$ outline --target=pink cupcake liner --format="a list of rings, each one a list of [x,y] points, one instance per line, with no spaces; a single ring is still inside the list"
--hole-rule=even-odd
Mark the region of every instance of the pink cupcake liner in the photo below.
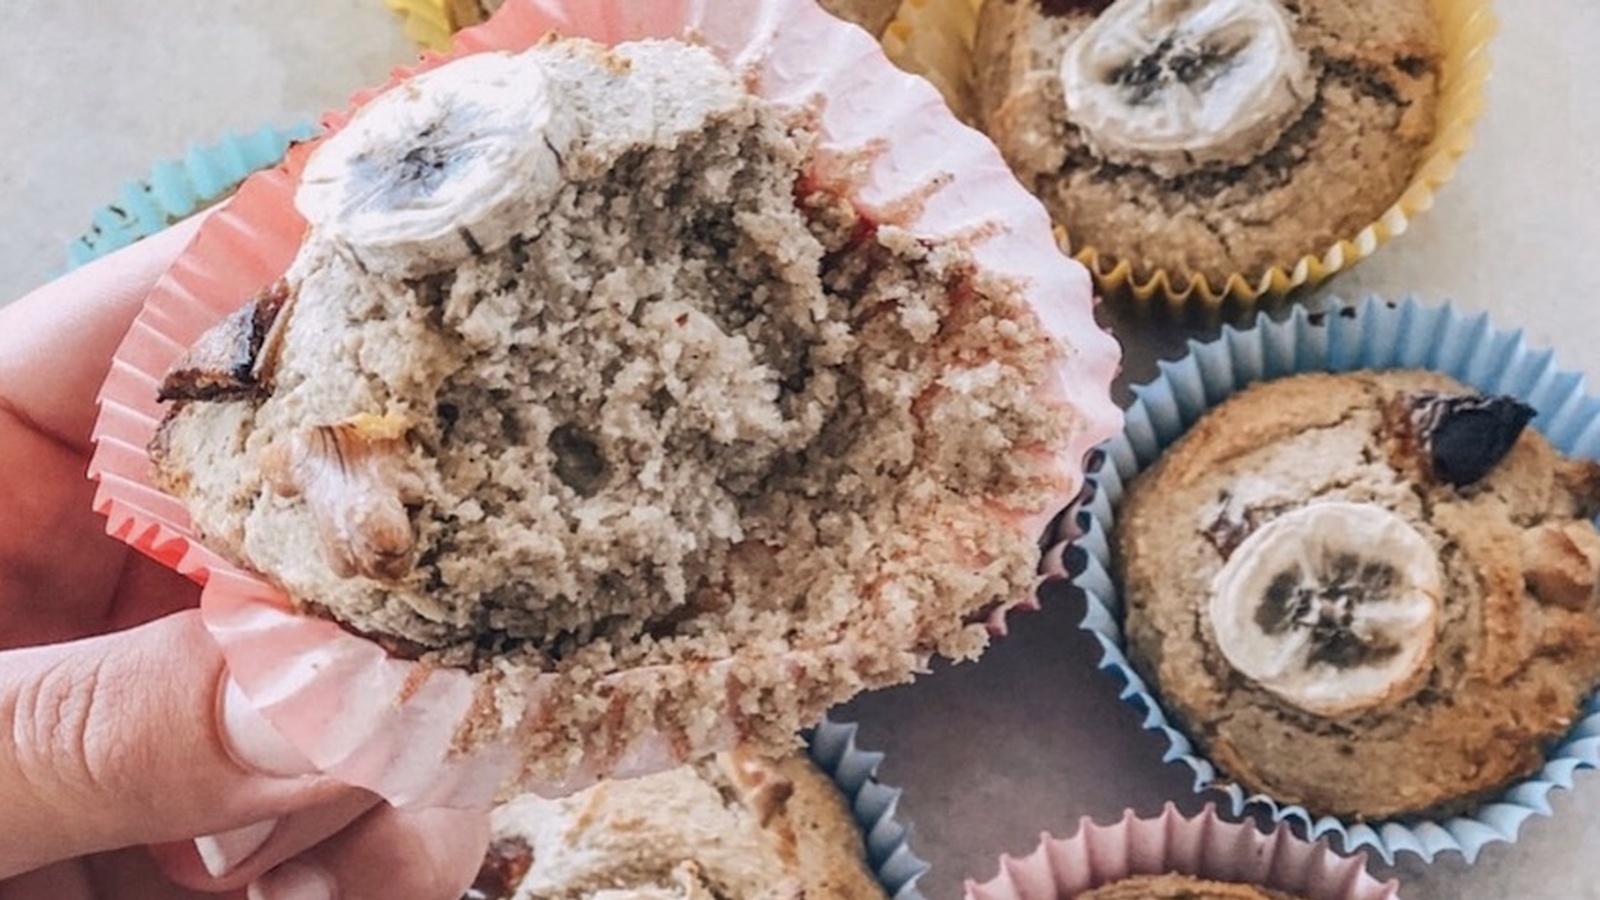
[[[967,882],[966,900],[1068,900],[1083,892],[1134,876],[1176,873],[1212,881],[1247,883],[1313,900],[1399,900],[1398,887],[1394,881],[1380,883],[1366,871],[1366,856],[1340,857],[1325,842],[1309,843],[1295,836],[1284,824],[1267,834],[1252,824],[1223,821],[1210,804],[1198,816],[1186,817],[1169,803],[1158,817],[1140,819],[1129,810],[1118,823],[1099,825],[1085,817],[1076,835],[1062,840],[1045,834],[1038,849],[1024,858],[1002,857],[999,876],[982,884]]]
[[[295,181],[315,143],[293,149],[284,165],[256,176],[213,218],[157,286],[119,351],[104,389],[91,475],[100,481],[95,508],[107,516],[110,533],[203,583],[202,613],[242,691],[288,740],[323,770],[399,804],[483,805],[512,785],[554,793],[575,790],[603,775],[641,774],[726,747],[736,738],[730,726],[702,746],[652,734],[600,760],[585,760],[557,783],[516,782],[525,761],[511,741],[520,721],[501,721],[498,734],[475,733],[467,751],[460,737],[492,686],[463,672],[391,659],[376,645],[327,622],[295,614],[281,592],[199,544],[181,505],[150,486],[146,447],[163,413],[154,396],[165,369],[200,333],[286,271],[306,227],[291,204]],[[988,140],[955,121],[931,86],[892,67],[868,35],[826,14],[810,0],[671,0],[643,3],[620,0],[512,0],[491,23],[458,34],[453,55],[527,48],[551,32],[610,44],[644,38],[692,38],[710,49],[766,98],[786,106],[816,110],[825,155],[860,161],[851,197],[865,213],[928,239],[963,237],[984,270],[1025,284],[1039,319],[1068,350],[1042,401],[1063,406],[1074,416],[1069,439],[1051,451],[1062,476],[1063,496],[1042,499],[1039,509],[1004,514],[1028,534],[1042,534],[1053,515],[1080,490],[1084,453],[1117,430],[1121,417],[1108,392],[1120,356],[1114,341],[1094,324],[1088,273],[1058,252],[1043,207],[1018,185]],[[852,664],[848,646],[754,661],[741,657],[710,663],[693,677],[731,696],[735,664],[776,665],[802,683],[807,672]],[[553,678],[536,675],[512,686],[525,697],[523,722],[537,716]],[[671,672],[642,668],[618,674],[609,684],[646,694]],[[328,132],[336,131],[350,116],[348,111],[325,117]],[[416,71],[437,67],[449,57],[429,54]],[[1003,631],[1003,614],[995,615],[990,629]],[[358,94],[355,107],[379,92]]]

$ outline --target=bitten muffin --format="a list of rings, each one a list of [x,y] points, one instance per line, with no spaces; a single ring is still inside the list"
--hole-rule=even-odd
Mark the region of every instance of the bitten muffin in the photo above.
[[[975,51],[976,91],[981,123],[1021,180],[1032,189],[1066,230],[1074,250],[1092,246],[1105,259],[1130,262],[1138,279],[1166,270],[1180,286],[1198,274],[1219,290],[1235,272],[1251,280],[1273,266],[1289,267],[1374,223],[1403,194],[1434,134],[1442,40],[1425,0],[1018,0],[990,0],[983,7]]]
[[[986,619],[1032,595],[1038,556],[1034,525],[1075,488],[1058,452],[1077,420],[1052,386],[1069,349],[1045,328],[1019,285],[983,275],[962,242],[929,243],[857,211],[847,193],[855,161],[821,154],[808,111],[786,110],[754,94],[706,49],[660,40],[619,46],[555,40],[518,55],[478,53],[434,70],[375,100],[308,160],[295,202],[312,226],[286,279],[215,330],[172,369],[164,393],[174,404],[151,449],[159,483],[187,503],[195,529],[222,553],[275,581],[303,610],[334,619],[399,656],[476,672],[484,733],[536,702],[541,712],[518,744],[551,779],[584,764],[614,760],[652,734],[666,747],[728,746],[738,738],[785,750],[827,707],[869,687],[909,680],[935,654],[971,658],[987,643]]]
[[[1072,900],[1300,900],[1293,895],[1246,884],[1205,880],[1174,873],[1157,876],[1138,876],[1116,881],[1076,895]]]
[[[1161,702],[1226,776],[1253,790],[1323,815],[1372,818],[1456,812],[1539,768],[1546,745],[1564,733],[1600,677],[1600,538],[1591,520],[1600,506],[1600,464],[1560,457],[1528,424],[1534,411],[1509,397],[1482,397],[1442,375],[1413,371],[1297,375],[1251,387],[1208,413],[1131,486],[1117,517],[1117,568],[1125,595],[1128,656]]]
[[[523,795],[493,811],[494,840],[478,880],[463,900],[739,900],[882,900],[886,895],[865,864],[863,838],[835,785],[802,756],[773,761],[734,752],[697,765],[628,781],[606,782],[561,801]]]

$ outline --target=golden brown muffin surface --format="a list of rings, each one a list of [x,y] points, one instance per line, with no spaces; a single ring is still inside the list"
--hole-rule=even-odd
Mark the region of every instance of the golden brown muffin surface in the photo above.
[[[634,780],[605,782],[564,800],[519,797],[493,812],[495,841],[469,900],[725,900],[883,900],[883,891],[865,863],[863,839],[837,786],[803,756],[772,761],[744,753],[729,753],[701,764]]]
[[[1600,540],[1590,519],[1600,507],[1600,465],[1564,459],[1534,429],[1526,429],[1483,479],[1459,487],[1442,479],[1446,468],[1395,414],[1415,397],[1472,393],[1444,376],[1410,371],[1291,377],[1252,387],[1211,411],[1133,483],[1118,513],[1117,568],[1125,595],[1129,657],[1164,705],[1226,775],[1249,789],[1321,814],[1369,818],[1458,810],[1538,768],[1546,745],[1565,733],[1600,676],[1600,610],[1594,591],[1600,571]],[[1418,678],[1381,702],[1334,714],[1316,714],[1242,674],[1219,647],[1211,605],[1218,574],[1252,534],[1299,510],[1330,503],[1375,506],[1399,515],[1435,552],[1445,585]],[[1317,679],[1337,678],[1343,661],[1323,661]]]
[[[1138,165],[1116,164],[1096,158],[1066,106],[1058,72],[1065,49],[1092,24],[1106,4],[1044,0],[990,0],[982,10],[975,54],[977,99],[981,122],[1016,173],[1066,229],[1073,251],[1092,246],[1105,258],[1130,261],[1139,279],[1166,269],[1180,287],[1197,273],[1219,290],[1232,272],[1251,280],[1273,265],[1291,267],[1303,255],[1320,253],[1376,221],[1409,184],[1434,133],[1441,46],[1426,0],[1294,0],[1282,3],[1291,18],[1295,42],[1308,51],[1315,78],[1315,99],[1268,152],[1245,163],[1215,166],[1168,178]]]

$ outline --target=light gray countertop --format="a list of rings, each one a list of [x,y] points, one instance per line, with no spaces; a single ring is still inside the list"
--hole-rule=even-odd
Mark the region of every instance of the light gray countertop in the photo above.
[[[126,180],[144,175],[156,160],[179,157],[188,143],[267,123],[290,124],[336,105],[414,55],[379,0],[323,0],[313,3],[251,3],[229,0],[8,0],[9,25],[0,32],[0,77],[12,104],[0,143],[0,303],[44,280],[64,262],[64,247]],[[1127,807],[1153,814],[1167,798],[1197,809],[1186,767],[1161,763],[1162,742],[1141,730],[1136,712],[1117,700],[1118,683],[1094,669],[1095,648],[1075,627],[1082,601],[1063,595],[1040,613],[1020,617],[980,664],[938,667],[916,684],[860,699],[837,714],[862,721],[864,745],[888,752],[883,778],[907,789],[902,808],[919,830],[912,846],[935,864],[924,886],[934,900],[957,896],[961,878],[994,875],[998,854],[1030,852],[1042,831],[1069,833],[1082,815],[1108,821]],[[1555,347],[1564,366],[1600,375],[1600,115],[1593,88],[1600,82],[1600,5],[1569,0],[1501,0],[1502,30],[1492,50],[1496,73],[1476,146],[1433,209],[1392,245],[1321,291],[1356,298],[1369,292],[1453,299],[1466,308],[1489,310],[1498,325],[1523,328],[1534,345]],[[1428,866],[1403,861],[1397,871],[1410,900],[1600,899],[1600,777],[1584,773],[1575,790],[1556,794],[1553,818],[1533,819],[1515,846],[1494,845],[1470,868],[1451,858]],[[1183,330],[1129,320],[1112,312],[1111,322],[1128,347],[1127,376],[1140,381],[1153,373],[1153,359],[1179,351]]]

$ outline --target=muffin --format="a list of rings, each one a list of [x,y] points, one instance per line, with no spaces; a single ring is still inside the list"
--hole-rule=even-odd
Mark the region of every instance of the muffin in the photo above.
[[[1407,190],[1435,133],[1442,58],[1441,34],[1426,0],[1120,0],[1116,3],[1051,0],[991,0],[983,5],[974,53],[976,102],[980,121],[1022,181],[1041,198],[1075,249],[1093,247],[1106,269],[1125,261],[1138,282],[1165,271],[1177,291],[1199,277],[1217,294],[1235,273],[1254,286],[1271,267],[1288,268],[1373,224]]]
[[[1175,873],[1136,876],[1109,883],[1077,895],[1073,900],[1300,900],[1289,894],[1243,883],[1213,881]]]
[[[774,761],[733,752],[699,764],[633,780],[605,782],[560,801],[525,795],[496,808],[492,816],[494,839],[478,880],[463,900],[561,900],[577,896],[597,900],[792,900],[883,900],[887,896],[866,865],[861,834],[836,786],[807,759],[797,756]]]
[[[1128,810],[1116,821],[1104,825],[1085,818],[1076,833],[1063,839],[1045,835],[1036,850],[1022,857],[1003,857],[997,876],[981,884],[967,882],[966,900],[1397,900],[1395,882],[1379,883],[1365,869],[1365,857],[1336,855],[1323,840],[1312,843],[1298,838],[1286,824],[1265,832],[1253,823],[1225,821],[1208,805],[1198,815],[1186,816],[1169,803],[1157,816],[1140,818]]]
[[[1458,813],[1540,768],[1548,747],[1568,730],[1600,676],[1600,538],[1591,519],[1600,509],[1600,464],[1564,458],[1529,424],[1534,409],[1508,396],[1484,396],[1439,373],[1401,370],[1304,374],[1258,383],[1213,408],[1130,485],[1120,508],[1115,541],[1129,659],[1207,758],[1245,788],[1320,815],[1370,819]]]
[[[545,42],[523,54],[481,53],[444,65],[371,102],[307,161],[295,202],[311,226],[288,275],[209,334],[172,368],[163,389],[173,404],[150,449],[159,483],[187,506],[195,532],[238,565],[268,577],[305,613],[329,618],[399,658],[472,672],[476,704],[451,753],[515,732],[527,782],[559,783],[585,763],[607,770],[743,740],[765,748],[792,747],[799,727],[859,690],[908,680],[936,654],[968,659],[985,646],[991,617],[1032,596],[1042,524],[1078,487],[1060,452],[1086,423],[1059,393],[1067,346],[1044,327],[1021,285],[980,271],[963,241],[927,242],[855,208],[845,189],[860,160],[818,155],[811,111],[784,108],[753,94],[707,50],[668,40],[604,47],[571,39]]]

